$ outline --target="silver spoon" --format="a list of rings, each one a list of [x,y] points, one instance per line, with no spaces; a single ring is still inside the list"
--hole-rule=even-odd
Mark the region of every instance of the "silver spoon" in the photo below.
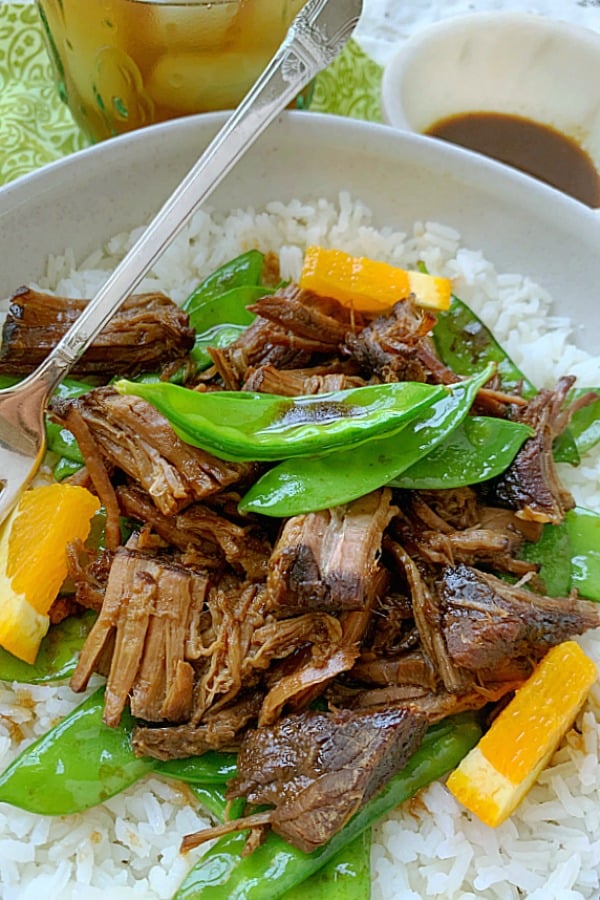
[[[48,400],[54,390],[188,220],[275,118],[319,72],[334,60],[350,38],[362,12],[363,0],[309,0],[293,22],[281,46],[265,70],[239,106],[100,290],[37,370],[17,385],[0,391],[0,525],[39,468],[46,446],[44,415]]]

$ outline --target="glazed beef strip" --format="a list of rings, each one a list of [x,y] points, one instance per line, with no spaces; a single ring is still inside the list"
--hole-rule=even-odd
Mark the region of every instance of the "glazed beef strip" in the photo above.
[[[454,664],[468,670],[491,672],[505,660],[523,658],[531,660],[540,659],[552,646],[600,625],[600,612],[596,604],[575,597],[565,598],[546,597],[508,583],[492,575],[462,564],[446,569],[436,584],[436,592],[439,599],[441,623],[448,652]]]
[[[137,756],[150,756],[157,759],[166,760],[201,755],[210,750],[236,749],[239,743],[239,733],[257,719],[262,701],[262,694],[256,690],[240,697],[234,703],[215,712],[209,711],[203,718],[201,724],[186,723],[181,725],[151,727],[139,724],[134,730],[132,738],[132,746]]]
[[[433,314],[418,307],[408,299],[395,304],[390,312],[377,318],[357,334],[347,334],[345,341],[345,353],[359,365],[361,370],[386,382],[407,381],[450,383],[460,380],[455,374],[440,362],[430,335],[437,318]]]
[[[116,375],[133,375],[139,372],[159,370],[170,361],[185,357],[194,344],[194,331],[190,328],[188,315],[161,292],[131,295],[73,368],[72,373],[77,376],[99,376],[110,378]],[[88,301],[57,297],[23,286],[12,296],[8,313],[3,326],[0,354],[0,373],[22,375],[31,372],[38,366],[81,313]]]
[[[244,796],[251,805],[271,805],[270,824],[275,832],[307,854],[327,842],[408,760],[419,746],[427,727],[424,719],[405,710],[359,711],[342,710],[334,713],[307,712],[284,717],[274,726],[251,730],[244,736],[238,758],[238,775],[229,784],[228,797]]]
[[[170,545],[190,554],[190,558],[208,568],[222,567],[225,562],[250,581],[260,581],[266,578],[272,546],[258,525],[236,523],[215,510],[201,503],[194,503],[177,515],[165,516],[156,508],[148,494],[135,486],[130,485],[117,488],[117,497],[122,513],[148,525]]]
[[[322,372],[323,367],[317,367],[313,370],[309,369],[299,370],[279,370],[271,365],[254,368],[248,371],[242,390],[269,393],[274,393],[285,396],[311,395],[341,390],[345,390],[363,386],[366,382],[360,377],[342,372]]]

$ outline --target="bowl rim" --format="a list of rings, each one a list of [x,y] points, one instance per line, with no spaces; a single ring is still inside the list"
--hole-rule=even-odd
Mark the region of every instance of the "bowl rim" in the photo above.
[[[449,40],[467,33],[493,28],[495,33],[504,31],[511,32],[516,28],[536,39],[552,36],[560,38],[561,43],[568,41],[600,56],[600,32],[575,22],[537,13],[505,9],[503,10],[474,11],[441,19],[418,30],[396,46],[383,68],[381,87],[381,103],[382,115],[385,123],[402,130],[415,131],[406,113],[400,88],[406,72],[423,53],[427,53],[433,44],[442,40]]]

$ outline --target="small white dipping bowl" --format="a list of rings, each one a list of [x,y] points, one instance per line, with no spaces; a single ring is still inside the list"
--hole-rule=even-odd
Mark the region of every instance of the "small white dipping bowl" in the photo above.
[[[383,116],[390,125],[423,134],[436,123],[451,116],[472,112],[487,112],[516,115],[550,127],[575,141],[590,157],[596,169],[600,174],[600,34],[579,26],[541,16],[508,12],[475,13],[443,20],[416,33],[399,47],[386,66],[382,83]]]

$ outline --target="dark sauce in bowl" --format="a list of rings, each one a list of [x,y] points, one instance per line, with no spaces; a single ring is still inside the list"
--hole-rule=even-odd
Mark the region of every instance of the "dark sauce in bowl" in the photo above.
[[[439,121],[426,130],[427,134],[478,152],[510,165],[559,189],[591,207],[600,207],[600,178],[590,157],[574,140],[552,128],[522,117],[508,114],[481,112],[474,112],[452,116]]]

